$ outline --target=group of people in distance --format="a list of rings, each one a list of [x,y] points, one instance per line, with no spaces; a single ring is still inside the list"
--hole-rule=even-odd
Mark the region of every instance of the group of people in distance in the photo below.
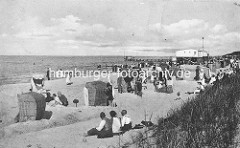
[[[98,127],[90,129],[85,135],[86,136],[90,136],[97,135],[97,138],[102,138],[113,137],[114,134],[117,134],[128,131],[129,130],[132,128],[132,123],[131,119],[128,115],[126,110],[122,110],[121,112],[122,118],[118,118],[117,115],[118,114],[114,111],[110,111],[110,113],[111,119],[107,118],[105,113],[103,112],[100,113],[101,122],[100,123]]]
[[[73,73],[71,72],[69,72],[65,74],[66,80],[66,85],[72,85],[73,83],[71,80],[73,76]],[[47,68],[47,72],[46,76],[47,80],[50,80],[50,74],[51,76],[50,72],[50,68]],[[63,74],[64,74],[62,70],[60,68],[61,74],[62,72],[61,76],[61,78]]]
[[[127,77],[119,76],[117,80],[117,85],[118,93],[133,93],[133,92],[137,95],[141,97],[142,97],[142,85],[143,79],[140,77],[135,77],[135,78],[131,76],[125,76]]]

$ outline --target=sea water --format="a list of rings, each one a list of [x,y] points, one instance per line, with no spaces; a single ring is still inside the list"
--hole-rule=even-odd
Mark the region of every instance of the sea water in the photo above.
[[[0,85],[10,84],[21,83],[29,83],[31,78],[33,74],[44,74],[46,75],[47,68],[52,68],[50,69],[56,71],[60,69],[65,70],[73,70],[75,69],[83,71],[84,70],[93,70],[97,69],[97,65],[108,66],[110,66],[114,64],[123,64],[124,60],[123,56],[69,56],[0,56]]]
[[[124,56],[0,56],[0,85],[20,83],[29,83],[31,78],[35,74],[42,74],[46,75],[47,67],[54,71],[62,70],[65,71],[73,71],[75,70],[82,71],[97,70],[97,65],[101,65],[102,67],[111,66],[115,64],[136,64],[137,62],[129,62],[124,61]],[[162,57],[158,56],[150,57],[140,56],[142,57],[134,57],[137,59],[169,59],[169,57]],[[111,71],[111,67],[107,67],[110,69]]]

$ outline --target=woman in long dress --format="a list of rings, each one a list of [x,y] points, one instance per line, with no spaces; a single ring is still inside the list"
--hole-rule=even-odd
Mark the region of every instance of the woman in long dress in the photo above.
[[[66,85],[70,85],[74,83],[71,81],[72,75],[72,73],[71,72],[67,75],[66,80]]]

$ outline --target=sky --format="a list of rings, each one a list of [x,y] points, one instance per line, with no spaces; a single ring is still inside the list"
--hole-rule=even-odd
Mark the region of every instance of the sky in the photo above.
[[[204,36],[204,49],[212,55],[220,55],[240,50],[240,0],[30,0],[0,0],[0,55],[64,55],[75,56],[108,55],[120,55],[145,56],[174,56],[177,50],[190,49],[202,49],[203,38]]]

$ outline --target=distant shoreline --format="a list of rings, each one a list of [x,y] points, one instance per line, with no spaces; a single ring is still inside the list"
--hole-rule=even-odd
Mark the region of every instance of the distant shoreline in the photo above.
[[[76,68],[80,70],[95,70],[97,69],[97,65],[102,65],[102,67],[105,67],[105,65],[109,65],[108,66],[116,64],[132,64],[137,62],[135,61],[124,61],[124,57],[122,56],[106,56],[108,55],[102,56],[59,56],[37,55],[36,56],[30,55],[0,55],[0,73],[1,71],[0,80],[0,85],[11,84],[25,83],[29,83],[31,78],[32,74],[39,73],[46,74],[47,68],[50,68],[55,70],[62,69],[72,69]],[[168,57],[150,56],[135,56],[135,58],[140,59],[164,59]]]

